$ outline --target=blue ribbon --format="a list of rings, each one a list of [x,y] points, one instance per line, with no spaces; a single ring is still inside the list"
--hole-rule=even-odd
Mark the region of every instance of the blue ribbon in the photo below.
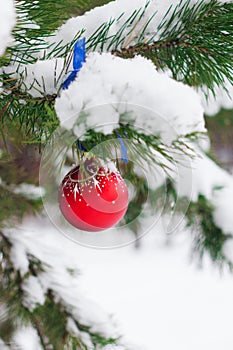
[[[126,148],[123,140],[120,134],[116,131],[117,136],[119,141],[122,153],[122,158],[121,158],[127,165],[128,161],[128,155],[127,148]]]
[[[75,43],[74,47],[73,66],[73,70],[67,78],[63,84],[62,88],[63,90],[68,89],[69,85],[74,81],[77,76],[78,73],[82,67],[86,59],[86,50],[85,46],[86,42],[86,38],[83,38]]]
[[[87,150],[83,145],[79,139],[77,142],[78,149],[82,151],[82,152],[86,152]]]

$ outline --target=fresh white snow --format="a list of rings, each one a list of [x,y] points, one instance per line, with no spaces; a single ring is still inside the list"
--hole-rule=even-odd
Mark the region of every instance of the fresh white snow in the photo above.
[[[135,43],[135,38],[141,34],[145,25],[147,24],[146,30],[144,32],[141,41],[145,42],[153,36],[154,40],[157,40],[164,29],[157,30],[159,25],[166,14],[166,19],[169,20],[173,11],[180,2],[179,0],[165,0],[161,1],[157,0],[135,0],[133,1],[117,0],[93,9],[85,13],[84,15],[71,18],[68,20],[56,31],[54,36],[49,39],[49,43],[58,43],[62,41],[63,44],[70,43],[74,37],[84,29],[85,30],[84,34],[88,40],[98,29],[103,23],[107,24],[112,23],[109,30],[107,44],[109,44],[112,36],[113,36],[122,31],[122,36],[127,38],[122,42],[122,47],[129,47]],[[114,43],[111,46],[105,45],[104,50],[108,47],[108,52],[115,48]],[[200,0],[191,0],[189,3],[190,8]],[[131,16],[131,23],[128,22],[123,31],[122,28],[125,23]],[[177,18],[173,21],[173,25],[177,25]],[[133,32],[129,35],[126,35],[131,31]],[[97,50],[101,49],[97,45]],[[226,2],[228,1],[221,0],[221,2]],[[141,21],[137,20],[141,17]],[[171,9],[167,14],[169,8]],[[134,14],[138,11],[137,15]]]
[[[108,335],[116,332],[112,324],[118,323],[118,332],[124,336],[120,343],[127,345],[132,349],[153,350],[157,348],[164,350],[208,349],[217,350],[224,345],[224,350],[231,350],[233,341],[231,325],[233,283],[231,275],[225,272],[222,277],[206,256],[203,269],[199,269],[196,262],[190,263],[192,236],[188,230],[172,235],[169,240],[163,232],[163,225],[161,221],[153,231],[142,239],[140,249],[135,249],[132,245],[123,248],[110,250],[100,250],[84,248],[70,241],[59,233],[46,218],[31,218],[24,220],[23,224],[14,230],[7,231],[12,242],[19,241],[24,245],[26,250],[46,262],[51,264],[52,268],[46,270],[43,277],[38,279],[43,285],[52,288],[65,304],[77,311],[77,315],[82,322],[91,323],[94,330],[106,331]],[[77,267],[82,272],[72,277],[65,272],[65,266]],[[113,315],[113,320],[106,318],[104,310]],[[116,350],[111,345],[107,350]],[[67,327],[72,328],[71,321]]]
[[[23,327],[18,329],[15,333],[13,337],[11,344],[10,344],[12,349],[21,350],[42,350],[42,346],[40,344],[39,336],[34,328],[30,326],[25,326]]]
[[[7,46],[12,43],[12,38],[11,33],[16,21],[16,17],[14,5],[14,1],[12,0],[0,0],[0,9],[1,7],[0,16],[0,56],[3,55]]]
[[[33,200],[39,199],[45,195],[45,190],[41,187],[25,183],[22,183],[16,186],[14,184],[14,188],[12,188],[12,191],[17,194],[22,194],[26,197]]]
[[[116,57],[108,53],[103,54],[95,53],[88,55],[87,60],[75,81],[70,85],[69,89],[61,92],[61,96],[57,98],[55,107],[58,116],[63,126],[70,128],[75,124],[84,124],[86,129],[92,128],[97,129],[106,133],[110,133],[118,124],[121,120],[122,116],[128,113],[125,118],[146,133],[161,133],[164,138],[170,141],[177,137],[177,135],[183,135],[194,131],[205,132],[202,106],[198,95],[193,89],[168,77],[166,73],[159,73],[152,62],[140,56],[127,60]],[[84,110],[87,114],[86,118],[81,117]]]
[[[61,234],[45,215],[23,219],[23,223],[14,228],[5,228],[4,232],[12,243],[11,259],[23,277],[28,272],[28,253],[45,263],[45,270],[39,274],[37,279],[27,277],[23,285],[26,306],[32,308],[43,302],[45,292],[49,289],[53,290],[57,299],[63,303],[80,323],[90,326],[92,331],[100,332],[108,336],[124,335],[120,342],[124,349],[154,350],[156,348],[167,350],[171,348],[179,350],[194,349],[206,350],[206,348],[217,349],[224,343],[224,350],[231,350],[233,340],[230,319],[233,308],[232,298],[233,286],[232,276],[226,270],[222,277],[207,257],[204,258],[203,269],[199,269],[197,261],[190,263],[192,252],[192,231],[185,229],[185,218],[178,218],[182,223],[178,229],[166,235],[169,217],[158,214],[159,220],[154,223],[154,217],[142,218],[142,229],[153,224],[151,230],[140,240],[141,248],[136,250],[132,244],[118,249],[90,249],[74,243],[76,232],[78,241],[83,241],[91,235],[86,233],[81,234],[74,229],[70,240]],[[191,200],[196,201],[199,194],[205,195],[216,207],[214,213],[214,221],[226,233],[232,233],[233,222],[232,217],[233,177],[204,155],[199,149],[199,155],[192,163]],[[101,247],[101,242],[109,235],[109,247],[121,241],[123,235],[130,241],[133,237],[125,228],[106,231],[105,236],[101,233],[95,235],[94,240],[100,242],[95,247]],[[91,350],[93,348],[88,334],[77,329],[71,319],[68,319],[67,327],[73,334],[80,335]],[[224,252],[233,260],[231,240],[224,245]],[[111,346],[106,350],[117,350],[122,349]],[[182,182],[184,189],[190,191],[189,186]],[[68,272],[69,268],[75,271],[72,275]],[[61,228],[66,235],[66,227]]]
[[[231,350],[233,341],[231,326],[231,315],[233,311],[232,295],[233,289],[233,283],[231,275],[220,276],[207,260],[203,269],[198,269],[195,264],[189,264],[190,232],[183,233],[178,241],[174,240],[173,244],[165,246],[166,238],[159,240],[155,232],[142,240],[142,250],[134,251],[127,248],[120,251],[103,252],[93,251],[82,253],[85,264],[81,281],[81,288],[98,303],[114,314],[120,321],[122,332],[127,335],[127,339],[129,343],[141,344],[141,349],[152,350],[156,349],[165,350],[196,350],[217,349]]]
[[[32,311],[39,305],[43,305],[45,302],[45,298],[44,291],[41,284],[40,283],[38,278],[34,276],[29,276],[29,277],[25,279],[22,285],[22,289],[24,293],[24,299],[23,303],[25,307]]]
[[[219,87],[215,86],[214,88],[215,96],[206,89],[199,91],[199,95],[201,96],[202,104],[204,108],[206,115],[211,116],[213,116],[217,114],[222,108],[227,109],[233,109],[233,87],[231,83],[227,80],[226,79],[224,86],[225,87]],[[206,99],[205,93],[209,97]]]
[[[192,233],[183,226],[169,237],[165,234],[167,223],[165,217],[161,217],[151,231],[141,239],[141,249],[136,249],[131,245],[116,249],[102,250],[86,248],[71,241],[62,235],[45,215],[27,218],[16,227],[3,229],[12,243],[11,259],[15,267],[25,279],[23,285],[26,306],[31,309],[44,302],[46,290],[52,289],[58,298],[70,311],[72,316],[95,331],[112,337],[122,334],[121,346],[106,346],[104,350],[125,350],[125,343],[128,349],[153,350],[207,350],[232,350],[233,338],[231,326],[233,282],[230,274],[226,272],[221,276],[206,256],[203,269],[199,269],[196,262],[190,264]],[[118,124],[125,112],[132,123],[146,132],[161,133],[164,141],[170,142],[179,135],[195,131],[205,131],[203,113],[214,114],[221,108],[232,108],[232,87],[226,82],[231,98],[221,89],[216,89],[216,102],[210,97],[208,103],[204,98],[204,94],[171,79],[168,72],[157,72],[152,62],[139,56],[126,61],[107,53],[89,53],[86,62],[75,81],[56,100],[56,110],[59,118],[65,128],[72,129],[78,137],[89,128],[95,128],[106,133],[111,132]],[[226,233],[233,233],[232,203],[233,199],[233,178],[198,150],[200,156],[192,162],[192,183],[183,181],[183,192],[196,201],[199,194],[203,194],[215,205],[214,216],[215,223]],[[124,12],[124,16],[113,24],[110,33],[114,35],[134,9],[145,6],[146,0],[131,1],[117,0],[87,13],[83,16],[68,20],[55,34],[51,40],[69,42],[78,31],[85,27],[87,38],[104,22],[117,17]],[[51,59],[23,67],[20,73],[24,75],[25,88],[35,97],[56,93],[66,75],[63,59]],[[1,0],[0,27],[0,55],[11,40],[10,33],[15,21],[13,2],[9,0]],[[151,36],[171,3],[174,7],[179,1],[151,1],[143,17],[147,20],[155,11],[159,10],[148,27],[144,37]],[[41,350],[35,330],[28,327],[20,329],[15,333],[13,341],[20,350]],[[38,278],[25,276],[29,269],[28,258],[30,253],[45,264],[45,270],[39,274]],[[93,347],[89,335],[78,329],[70,317],[67,323],[67,329],[74,334],[81,336],[89,350]],[[38,197],[44,190],[23,184],[15,189],[15,193],[25,193],[30,198]],[[109,231],[109,243],[120,235],[132,237],[127,229]],[[232,241],[225,244],[224,251],[233,260]],[[80,125],[80,114],[83,110],[89,112]],[[102,235],[94,237],[101,242]],[[125,42],[125,46],[130,45],[133,41]],[[68,269],[75,270],[72,275]]]

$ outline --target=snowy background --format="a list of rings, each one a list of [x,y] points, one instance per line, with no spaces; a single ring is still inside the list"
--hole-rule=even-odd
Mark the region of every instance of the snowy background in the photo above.
[[[30,252],[47,263],[53,265],[53,270],[49,270],[39,277],[39,284],[34,281],[30,281],[30,285],[25,285],[25,289],[28,293],[26,301],[32,304],[37,303],[43,303],[43,290],[49,287],[55,290],[62,299],[71,304],[84,322],[88,322],[92,327],[108,334],[113,334],[112,323],[117,324],[118,334],[123,334],[122,343],[128,344],[130,349],[158,350],[187,350],[205,350],[232,349],[233,339],[231,322],[233,310],[233,282],[232,275],[223,271],[222,275],[206,257],[202,268],[198,267],[197,260],[191,261],[192,234],[186,231],[174,234],[169,239],[163,231],[163,221],[158,224],[157,228],[140,240],[141,248],[136,250],[132,245],[123,248],[111,250],[99,250],[84,248],[70,241],[59,233],[47,219],[38,218],[27,218],[22,226],[18,227],[15,232],[9,231],[14,234],[15,248],[12,252],[12,259],[22,272],[28,270],[24,256],[25,252]],[[38,343],[32,346],[33,333],[28,331],[28,337],[25,336],[25,328],[20,335],[20,331],[15,340],[23,349],[38,350]],[[66,266],[78,267],[80,275],[72,279],[65,271]],[[112,314],[111,322],[105,314]],[[116,349],[110,346],[106,350]],[[226,247],[231,254],[231,247]]]
[[[12,0],[0,0],[0,5],[1,9],[0,14],[0,55],[3,55],[5,50],[8,45],[12,43],[12,39],[11,32],[16,22],[16,16],[14,6],[14,1]]]
[[[232,324],[233,304],[233,283],[232,274],[224,270],[221,275],[219,271],[206,256],[201,269],[192,254],[192,232],[183,228],[169,236],[165,234],[166,223],[161,219],[153,230],[140,240],[140,248],[136,249],[132,244],[118,249],[100,250],[84,248],[60,234],[47,217],[25,218],[22,224],[14,228],[5,228],[4,232],[12,243],[11,260],[23,277],[29,270],[27,254],[31,254],[50,266],[35,279],[31,276],[25,279],[23,290],[25,297],[25,306],[31,308],[44,303],[46,290],[52,289],[63,303],[71,307],[73,313],[85,324],[90,325],[93,331],[100,331],[107,335],[122,334],[122,344],[128,344],[128,349],[155,350],[195,350],[218,349],[232,350],[233,342]],[[184,133],[192,131],[204,131],[203,109],[210,115],[216,114],[222,107],[233,108],[232,99],[222,90],[216,90],[216,100],[210,97],[208,105],[202,93],[197,94],[193,89],[176,82],[169,77],[169,72],[158,73],[149,61],[140,57],[127,62],[108,54],[91,53],[77,80],[56,99],[56,110],[61,122],[65,118],[79,113],[83,105],[90,101],[90,106],[102,103],[116,102],[121,103],[122,99],[132,103],[140,101],[141,105],[155,107],[176,128]],[[232,211],[233,185],[233,177],[216,165],[202,154],[203,158],[194,163],[192,199],[196,200],[199,193],[203,194],[217,206],[214,215],[215,222],[227,233],[233,233]],[[118,16],[122,11],[121,5],[127,2],[120,0],[103,7],[96,9],[81,17],[70,19],[57,31],[55,39],[68,42],[73,38],[73,34],[84,27],[88,27],[87,36],[114,13]],[[54,84],[54,70],[56,65],[58,77],[64,68],[63,59],[52,59],[26,66],[25,87],[29,87],[33,81],[45,81],[46,93],[51,94],[56,93],[59,85]],[[0,4],[6,4],[8,20],[2,6],[0,38],[2,54],[12,38],[10,33],[15,21],[13,3],[9,0],[1,0]],[[40,350],[38,338],[33,329],[23,328],[15,334],[14,341],[20,350]],[[154,0],[151,12],[159,7],[157,22],[163,17],[165,8],[172,2],[168,0],[165,5],[158,5]],[[126,16],[142,4],[140,0],[125,5]],[[224,247],[226,255],[233,258],[232,250],[233,246],[230,242]],[[80,272],[75,277],[68,274],[67,268],[75,268]],[[92,127],[100,121],[89,118],[85,127]],[[213,192],[213,186],[226,186],[222,191]],[[115,33],[123,23],[119,22],[111,28]],[[90,340],[87,333],[81,334],[87,345]],[[40,91],[31,89],[30,93],[34,96],[40,96]],[[112,114],[113,122],[119,122],[119,115]],[[105,350],[122,350],[108,345]],[[152,22],[148,30],[149,34],[156,22]],[[154,122],[155,131],[160,131],[158,124]],[[123,80],[125,85],[124,95],[121,89]],[[231,96],[233,87],[227,85]],[[148,128],[151,124],[151,119],[146,120]],[[16,191],[30,191],[28,187]],[[10,72],[15,67],[8,67]],[[70,321],[69,328],[74,327]],[[106,75],[106,66],[109,70]],[[146,73],[147,79],[143,78]]]

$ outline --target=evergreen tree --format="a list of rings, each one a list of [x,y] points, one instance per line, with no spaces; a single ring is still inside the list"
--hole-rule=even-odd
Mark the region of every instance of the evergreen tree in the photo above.
[[[1,254],[0,281],[0,349],[14,349],[20,347],[20,334],[24,334],[32,349],[125,349],[111,319],[78,292],[78,263],[74,262],[75,248],[73,243],[57,236],[48,224],[47,215],[56,227],[72,239],[75,231],[61,217],[57,195],[62,178],[77,164],[83,164],[86,177],[86,162],[95,159],[98,167],[104,167],[111,160],[124,178],[132,193],[126,214],[111,235],[93,236],[77,233],[75,240],[84,245],[109,248],[134,241],[136,246],[140,246],[140,238],[156,224],[159,214],[166,224],[165,233],[174,234],[181,229],[194,236],[193,251],[201,258],[207,253],[219,267],[228,266],[232,271],[233,263],[224,251],[225,244],[233,238],[232,211],[228,208],[233,199],[233,181],[231,176],[211,159],[204,123],[204,110],[217,105],[219,110],[232,92],[233,5],[231,1],[176,1],[164,2],[138,0],[131,2],[121,0],[111,1],[71,0],[67,2],[59,0],[15,1],[14,8],[11,1],[4,2],[1,20],[5,29],[0,32],[1,97],[0,182],[0,248]],[[33,233],[34,220],[38,221],[42,231],[40,235]]]

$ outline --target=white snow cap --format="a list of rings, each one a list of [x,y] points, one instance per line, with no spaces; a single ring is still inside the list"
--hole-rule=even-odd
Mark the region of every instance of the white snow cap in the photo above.
[[[10,350],[10,349],[0,338],[0,349],[3,350]]]
[[[201,90],[199,90],[199,94],[201,98],[203,107],[204,107],[205,114],[209,116],[213,116],[217,114],[222,108],[227,109],[233,109],[233,87],[231,83],[227,80],[226,79],[224,86],[222,87],[217,87],[216,84],[214,88],[215,96],[211,93],[209,93],[208,98],[207,100],[204,94],[208,94],[208,90],[207,89]]]
[[[13,77],[19,79],[23,79],[22,89],[28,92],[34,97],[41,97],[45,95],[51,95],[56,94],[60,86],[65,79],[66,73],[65,60],[62,58],[55,58],[48,60],[39,60],[35,63],[23,65],[17,68],[17,72],[15,73],[16,64],[14,64],[4,68],[5,73],[11,73]]]
[[[49,95],[53,95],[51,94],[57,93],[58,87],[60,86],[62,79],[65,74],[64,69],[64,59],[58,58],[59,59],[54,59],[43,61],[38,61],[34,64],[27,65],[25,69],[25,78],[24,83],[27,90],[30,89],[31,83],[33,85],[30,91],[34,97],[39,97],[44,94]]]
[[[0,55],[3,55],[7,46],[11,43],[12,40],[11,33],[16,21],[16,17],[15,13],[14,2],[13,0],[0,0],[0,5],[1,9],[0,14]]]
[[[108,38],[114,35],[121,30],[126,21],[130,18],[135,18],[135,20],[128,24],[122,32],[122,38],[133,28],[133,32],[128,39],[124,41],[123,46],[127,47],[134,44],[134,39],[136,34],[141,34],[144,26],[148,24],[143,35],[143,40],[153,37],[157,41],[162,30],[161,28],[158,32],[158,27],[165,15],[168,21],[175,8],[180,2],[180,0],[165,0],[161,1],[157,0],[135,0],[133,1],[117,0],[109,3],[103,6],[97,7],[86,13],[84,15],[71,18],[56,31],[54,36],[48,39],[52,43],[58,43],[62,41],[65,44],[69,43],[74,37],[78,33],[83,29],[86,30],[84,34],[88,40],[104,22],[105,23],[115,20],[111,26],[108,34]],[[191,7],[200,0],[191,0],[188,6]],[[108,52],[114,49],[114,45],[108,48]],[[135,15],[135,11],[140,11],[136,17]],[[142,16],[141,20],[137,21],[141,16]],[[168,14],[167,12],[170,7],[170,11]],[[173,24],[176,25],[176,19]],[[227,2],[222,0],[221,2]],[[109,43],[111,39],[107,41]]]
[[[67,90],[62,91],[61,96],[57,98],[55,106],[58,117],[65,127],[72,128],[75,124],[80,122],[80,113],[85,110],[88,114],[82,121],[87,129],[96,127],[105,133],[110,133],[121,120],[123,114],[126,119],[125,113],[128,113],[129,121],[133,121],[136,126],[151,132],[157,133],[161,132],[169,138],[176,138],[176,135],[167,135],[169,126],[175,129],[177,134],[182,135],[196,131],[201,132],[205,131],[202,106],[198,94],[191,88],[170,78],[166,73],[158,73],[153,63],[149,60],[140,56],[130,59],[124,59],[114,56],[109,53],[91,53],[76,79]],[[83,129],[76,127],[75,131],[78,137]],[[141,105],[144,110],[139,110]],[[99,108],[104,105],[108,107]]]
[[[42,348],[40,344],[40,340],[38,335],[35,329],[31,327],[22,327],[15,332],[13,339],[12,345],[13,345],[12,349],[23,350],[42,350]]]
[[[217,193],[222,192],[221,187],[225,188],[226,187],[232,186],[233,182],[233,177],[220,167],[203,153],[196,150],[199,154],[199,158],[197,157],[192,163],[192,181],[193,185],[192,200],[197,202],[199,194],[203,195],[209,200],[213,201]],[[229,201],[229,205],[232,209],[232,205]]]
[[[12,189],[13,192],[17,194],[21,194],[30,199],[34,200],[39,199],[45,195],[45,191],[44,188],[37,186],[25,183],[21,183],[21,184],[13,188]]]
[[[21,242],[17,241],[12,245],[11,253],[10,258],[11,256],[11,260],[15,267],[20,273],[22,276],[26,274],[28,271],[29,267],[29,263],[27,255],[27,252],[24,246]]]
[[[57,30],[54,37],[49,40],[52,42],[57,42],[63,41],[63,44],[69,43],[74,38],[75,34],[79,32],[83,29],[86,29],[84,34],[88,39],[103,23],[107,23],[114,19],[114,23],[111,27],[109,33],[109,37],[117,33],[124,23],[135,11],[141,9],[140,15],[145,9],[142,21],[136,27],[134,33],[140,31],[143,22],[151,17],[156,12],[157,12],[156,16],[152,19],[147,28],[146,35],[148,37],[154,33],[171,4],[174,8],[178,4],[179,0],[166,0],[162,1],[154,0],[150,1],[146,0],[135,0],[133,1],[117,0],[109,3],[103,6],[95,8],[81,16],[75,17],[70,19]],[[127,33],[134,24],[130,28],[130,23],[122,33],[123,37]],[[145,8],[147,2],[150,5]]]
[[[99,307],[91,300],[86,298],[79,288],[79,279],[77,275],[80,264],[77,252],[77,245],[59,233],[55,227],[51,225],[49,219],[43,216],[31,216],[24,219],[22,223],[13,228],[4,228],[4,233],[8,238],[12,245],[12,251],[11,258],[15,268],[19,270],[22,276],[28,271],[28,255],[33,256],[44,263],[44,271],[40,273],[36,278],[32,276],[24,280],[22,287],[24,294],[24,306],[31,310],[38,304],[44,304],[44,294],[49,289],[54,292],[57,301],[59,301],[69,309],[74,319],[77,319],[81,324],[89,326],[92,332],[97,332],[108,338],[119,336],[119,330],[117,330],[111,318],[103,308]],[[82,332],[81,335],[83,341],[87,344],[89,339],[87,332]],[[70,274],[69,269],[73,269],[73,274]],[[32,346],[29,350],[35,350]],[[26,350],[27,348],[22,347],[22,350]]]
[[[24,293],[24,298],[23,302],[25,307],[29,309],[32,312],[34,308],[39,305],[43,305],[45,301],[45,298],[44,291],[39,281],[39,279],[33,276],[30,276],[26,279],[25,279],[22,285],[22,289]]]
[[[199,157],[192,161],[192,194],[190,199],[195,203],[198,199],[199,195],[203,195],[214,207],[213,216],[215,224],[226,234],[233,234],[233,218],[232,214],[233,202],[233,177],[226,171],[220,167],[203,153],[196,148],[196,152],[198,153]],[[182,187],[180,195],[188,197],[189,195],[189,188],[184,183],[189,180],[182,176]]]

